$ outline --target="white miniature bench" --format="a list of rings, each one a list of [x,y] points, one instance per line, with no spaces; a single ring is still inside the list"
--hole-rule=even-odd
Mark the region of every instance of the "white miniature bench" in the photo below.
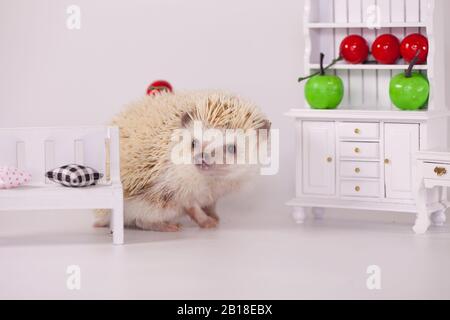
[[[0,210],[31,210],[94,209],[112,209],[111,228],[113,235],[113,243],[119,245],[124,243],[123,198],[123,191],[120,179],[119,134],[118,128],[101,126],[97,127],[49,128],[0,128],[0,166],[7,166],[16,167],[32,174],[32,181],[25,186],[8,190],[0,190]],[[45,176],[46,172],[58,167],[74,163],[89,166],[104,174],[102,180],[95,186],[84,188],[67,188],[49,181]]]

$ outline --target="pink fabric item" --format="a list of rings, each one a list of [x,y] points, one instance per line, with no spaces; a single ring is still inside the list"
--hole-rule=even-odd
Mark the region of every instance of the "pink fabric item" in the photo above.
[[[0,167],[0,189],[9,189],[16,188],[27,183],[31,181],[31,176],[30,174],[13,167]]]

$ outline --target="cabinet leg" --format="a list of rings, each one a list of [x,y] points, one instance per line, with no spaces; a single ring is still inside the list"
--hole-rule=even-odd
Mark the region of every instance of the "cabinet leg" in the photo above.
[[[325,215],[325,209],[323,208],[315,207],[311,209],[314,217],[314,219],[319,220],[323,220],[323,219]]]
[[[298,224],[302,224],[305,222],[306,218],[306,212],[305,208],[301,207],[295,207],[293,212],[292,214],[294,221]]]
[[[443,226],[445,223],[447,219],[445,214],[446,210],[439,210],[441,211],[434,212],[431,216],[431,220],[434,226]]]

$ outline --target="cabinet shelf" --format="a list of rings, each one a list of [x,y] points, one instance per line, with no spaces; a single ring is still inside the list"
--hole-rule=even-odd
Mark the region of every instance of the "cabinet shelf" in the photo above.
[[[379,64],[358,64],[354,65],[350,64],[337,64],[329,68],[335,70],[404,70],[408,69],[408,65],[404,64],[395,64],[391,65]],[[413,68],[416,70],[428,70],[428,65],[417,65]],[[311,69],[320,69],[320,64],[310,64],[309,67]]]
[[[354,119],[370,121],[370,122],[377,121],[392,121],[404,122],[419,121],[417,122],[427,121],[435,118],[450,117],[450,111],[446,110],[436,111],[407,111],[387,110],[383,111],[379,110],[350,110],[341,108],[334,110],[318,110],[307,108],[303,108],[301,109],[292,109],[285,114],[289,117],[316,120],[341,120],[345,121],[347,120],[351,121]]]
[[[431,48],[435,43],[433,32],[435,23],[431,17],[433,0],[402,1],[398,0],[387,1],[343,0],[305,0],[307,5],[304,30],[305,38],[305,51],[304,64],[306,73],[318,71],[321,52],[326,56],[323,64],[327,65],[339,55],[342,42],[349,34],[357,34],[363,36],[370,49],[378,35],[388,33],[395,35],[400,41],[410,34],[419,33],[429,38]],[[391,65],[376,63],[374,58],[370,55],[368,64],[351,65],[342,61],[330,68],[329,73],[338,75],[344,84],[345,92],[341,105],[353,110],[361,109],[365,110],[372,109],[382,112],[386,110],[395,110],[390,98],[389,89],[391,79],[398,74],[408,69],[408,63],[402,59]],[[433,81],[441,71],[435,68],[436,63],[435,56],[441,52],[430,50],[427,64],[415,66],[415,70],[427,76],[432,74],[430,86],[434,86]],[[433,104],[444,104],[438,99],[434,98],[430,99],[432,105],[425,106],[430,109],[438,108]],[[371,3],[377,3],[376,13]],[[439,94],[438,90],[433,90],[434,97]]]
[[[370,25],[367,23],[348,23],[318,22],[306,23],[307,28],[312,29],[373,29],[378,30],[376,29],[395,28],[426,28],[428,24],[420,22],[398,22],[386,23],[375,26]]]

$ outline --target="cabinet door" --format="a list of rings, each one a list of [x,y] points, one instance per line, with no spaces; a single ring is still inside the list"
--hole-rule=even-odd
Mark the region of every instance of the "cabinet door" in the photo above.
[[[335,195],[335,189],[336,170],[335,159],[335,122],[304,122],[302,132],[303,137],[302,142],[303,150],[302,154],[303,166],[303,193],[308,195]]]
[[[412,188],[412,155],[419,150],[419,124],[385,124],[385,172],[386,197],[392,199],[413,199]]]

